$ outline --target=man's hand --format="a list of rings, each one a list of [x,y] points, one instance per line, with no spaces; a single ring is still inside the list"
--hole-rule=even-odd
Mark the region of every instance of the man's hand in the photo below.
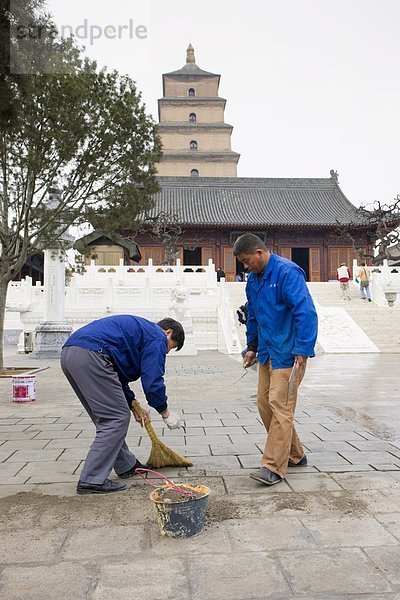
[[[306,362],[308,357],[307,356],[299,355],[295,355],[295,363],[299,368],[301,365],[305,365]]]
[[[142,408],[142,416],[140,416],[135,413],[134,412],[134,417],[137,422],[143,427],[143,420],[145,424],[146,423],[150,423],[151,421],[151,419],[150,412]]]
[[[170,430],[178,429],[181,427],[181,423],[180,419],[178,415],[170,411],[166,411],[162,416],[164,422]]]
[[[243,367],[246,368],[250,367],[256,363],[256,353],[253,351],[247,351],[245,355],[244,353],[243,360]]]

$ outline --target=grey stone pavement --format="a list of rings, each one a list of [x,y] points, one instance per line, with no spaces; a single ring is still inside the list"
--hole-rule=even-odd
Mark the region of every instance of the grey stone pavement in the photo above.
[[[400,599],[400,434],[399,409],[400,371],[397,355],[321,355],[311,360],[300,392],[296,422],[311,464],[305,468],[290,469],[284,482],[269,488],[247,477],[258,465],[266,436],[257,414],[255,399],[257,373],[251,371],[235,385],[243,371],[237,359],[207,351],[196,357],[168,357],[166,378],[171,406],[182,414],[187,430],[174,433],[164,430],[157,414],[152,421],[165,443],[193,460],[193,469],[164,469],[174,480],[207,484],[211,489],[206,526],[200,536],[184,540],[161,538],[148,495],[152,489],[142,480],[130,480],[128,491],[108,496],[76,496],[75,488],[81,466],[93,436],[93,427],[61,373],[57,361],[37,362],[26,356],[13,356],[8,352],[7,364],[50,367],[38,373],[37,403],[20,405],[11,402],[11,379],[0,379],[0,598],[7,600],[87,600],[170,599],[178,600],[321,599]],[[150,446],[146,433],[133,421],[127,441],[140,460],[147,459]]]

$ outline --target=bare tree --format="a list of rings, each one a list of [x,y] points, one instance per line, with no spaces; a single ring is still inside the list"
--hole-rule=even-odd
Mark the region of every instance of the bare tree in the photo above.
[[[351,241],[360,261],[368,259],[375,265],[382,264],[382,260],[398,260],[400,252],[397,246],[400,240],[400,195],[398,195],[391,204],[382,204],[378,201],[374,202],[370,209],[363,205],[356,209],[356,219],[350,223],[344,224],[339,222],[335,234],[338,237],[345,238]],[[372,249],[371,253],[365,251],[365,245]],[[362,238],[364,238],[366,244],[362,244]]]
[[[178,256],[179,250],[181,248],[194,251],[199,246],[200,238],[197,233],[188,240],[183,239],[184,231],[180,222],[178,215],[161,211],[154,216],[150,216],[146,213],[142,219],[140,215],[134,233],[128,238],[135,239],[138,234],[148,235],[152,240],[162,244],[165,250],[165,263],[169,265],[174,264]]]
[[[169,265],[175,263],[179,249],[178,240],[183,232],[182,227],[176,214],[168,213],[162,211],[154,216],[144,215],[138,223],[134,232],[129,238],[134,240],[138,234],[148,235],[153,240],[163,245],[165,249],[165,262]]]

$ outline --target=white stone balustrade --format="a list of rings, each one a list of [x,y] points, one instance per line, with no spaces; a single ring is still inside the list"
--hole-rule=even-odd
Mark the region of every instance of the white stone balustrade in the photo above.
[[[217,283],[215,267],[211,260],[204,266],[189,266],[181,265],[179,259],[174,266],[154,266],[150,258],[148,266],[124,266],[122,259],[118,266],[96,266],[93,261],[86,267],[83,274],[74,274],[65,291],[65,318],[67,323],[76,329],[94,319],[120,313],[135,314],[156,321],[166,316],[173,316],[178,308],[176,289],[182,290],[184,295],[184,313],[190,333],[191,349],[187,345],[187,350],[191,355],[199,349],[217,349],[226,353],[239,353],[241,349],[234,322],[234,309],[230,304],[230,299],[221,283]],[[21,320],[21,330],[32,331],[44,319],[45,307],[45,292],[42,286],[32,286],[32,281],[28,278],[22,282],[15,282],[9,287],[8,304],[12,312],[7,312],[6,329],[11,316],[14,315],[14,327],[17,317]],[[25,312],[20,312],[23,305],[27,308]]]

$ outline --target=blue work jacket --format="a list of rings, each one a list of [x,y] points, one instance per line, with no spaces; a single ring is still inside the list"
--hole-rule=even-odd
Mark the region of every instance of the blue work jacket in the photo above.
[[[140,317],[129,315],[116,315],[96,320],[84,326],[73,333],[63,347],[76,346],[103,353],[110,356],[120,380],[127,402],[131,403],[135,396],[127,383],[141,379],[142,386],[148,403],[160,413],[165,411],[167,407],[167,399],[164,378],[166,357],[168,349],[168,342],[166,334],[157,324]]]
[[[304,271],[297,265],[291,261],[271,253],[263,275],[259,278],[256,273],[251,273],[248,278],[246,288],[246,293],[248,301],[248,316],[246,325],[247,339],[248,346],[256,346],[258,354],[257,360],[264,365],[269,358],[273,369],[286,368],[293,366],[295,355],[301,355],[310,357],[315,356],[314,349],[317,337],[317,314],[311,297],[306,284]]]

